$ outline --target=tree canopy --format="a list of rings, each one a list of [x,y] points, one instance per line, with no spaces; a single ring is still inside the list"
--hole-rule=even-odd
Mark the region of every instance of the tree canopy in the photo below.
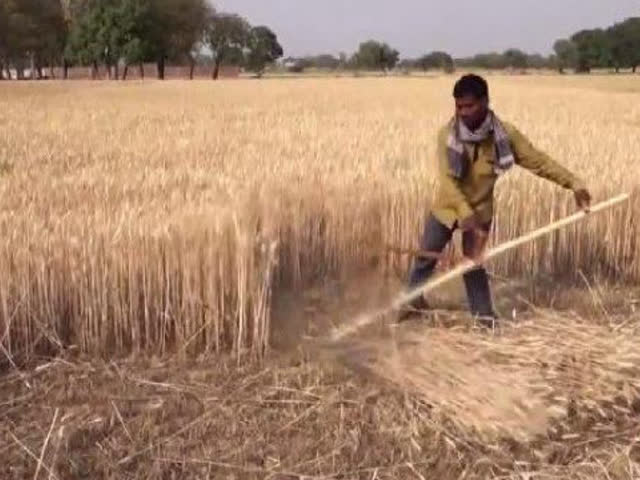
[[[222,65],[237,65],[260,76],[283,56],[284,50],[275,32],[267,25],[252,25],[238,13],[218,11],[208,0],[0,0],[0,80],[13,75],[24,79],[29,68],[31,78],[41,78],[45,67],[63,66],[65,78],[68,66],[87,66],[94,72],[103,65],[112,79],[126,78],[129,65],[156,64],[159,79],[165,78],[165,64],[190,65],[191,79],[197,62],[211,67],[211,78],[217,79]],[[399,66],[404,70],[409,69],[454,71],[457,67],[491,69],[555,68],[562,73],[567,70],[587,73],[594,69],[631,69],[635,72],[640,62],[640,17],[632,17],[605,28],[585,29],[553,42],[553,55],[530,54],[514,47],[501,52],[483,52],[470,57],[454,59],[445,51],[432,51],[415,58],[400,59],[399,51],[383,41],[371,39],[361,42],[351,56],[343,52],[337,56],[328,53],[285,59],[284,64],[290,71],[301,72],[308,68],[329,69],[347,68],[388,72]]]
[[[352,58],[352,62],[356,68],[372,70],[389,70],[395,67],[399,59],[399,52],[391,47],[386,43],[373,40],[369,40],[360,44],[358,50]]]
[[[220,66],[224,61],[241,58],[243,54],[243,49],[248,46],[251,29],[248,21],[239,15],[226,13],[213,15],[207,24],[205,31],[205,43],[212,50],[214,61],[213,78],[217,80]]]
[[[250,70],[261,74],[267,66],[282,56],[283,50],[274,32],[267,26],[252,27],[247,20],[234,13],[219,13],[205,0],[0,0],[0,72],[10,65],[22,77],[25,65],[28,61],[39,73],[42,66],[67,65],[91,66],[95,70],[100,65],[106,66],[112,78],[119,78],[119,67],[125,65],[125,72],[129,65],[150,62],[156,63],[159,78],[164,78],[166,62],[191,64],[191,77],[197,58],[202,58],[208,50],[213,56],[213,77],[217,78],[220,65],[227,61],[245,66]]]
[[[283,56],[283,48],[279,43],[276,34],[266,26],[257,26],[250,29],[247,44],[248,51],[246,59],[246,69],[260,76],[262,75],[267,64],[271,63]]]

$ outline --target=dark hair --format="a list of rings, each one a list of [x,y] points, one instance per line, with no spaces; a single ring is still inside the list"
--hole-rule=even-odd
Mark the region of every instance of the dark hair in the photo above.
[[[485,79],[475,74],[468,74],[461,77],[456,83],[454,87],[453,94],[454,98],[459,98],[470,95],[475,97],[477,99],[488,98],[488,86]]]

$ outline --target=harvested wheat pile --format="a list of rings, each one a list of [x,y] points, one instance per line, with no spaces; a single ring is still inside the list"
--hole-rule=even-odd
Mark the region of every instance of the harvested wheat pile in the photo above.
[[[484,440],[506,437],[527,441],[558,428],[563,417],[579,404],[584,411],[601,412],[604,405],[622,414],[629,414],[640,389],[640,353],[637,348],[637,325],[613,328],[555,314],[546,314],[524,322],[510,324],[504,330],[485,335],[461,328],[399,331],[391,341],[363,341],[348,350],[351,361],[400,388],[421,397],[443,417],[463,431],[473,432]]]

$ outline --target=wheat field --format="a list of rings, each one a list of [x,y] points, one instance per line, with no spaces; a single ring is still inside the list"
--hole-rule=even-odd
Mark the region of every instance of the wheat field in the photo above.
[[[378,259],[378,268],[402,275],[408,265],[408,257],[379,253],[383,244],[414,248],[435,189],[434,139],[436,131],[451,115],[453,77],[403,78],[399,77],[201,82],[168,82],[0,84],[0,229],[0,330],[7,355],[15,359],[73,347],[93,355],[231,352],[259,357],[269,348],[271,302],[277,289],[302,287]],[[636,155],[640,148],[640,88],[634,78],[490,77],[492,105],[504,119],[512,121],[536,144],[586,180],[597,202],[622,192],[631,192],[640,181]],[[543,272],[558,276],[583,274],[590,279],[640,280],[639,223],[640,202],[636,195],[629,203],[502,256],[491,264],[494,272],[511,278]],[[490,241],[498,244],[575,211],[573,194],[517,168],[498,183],[496,225]]]

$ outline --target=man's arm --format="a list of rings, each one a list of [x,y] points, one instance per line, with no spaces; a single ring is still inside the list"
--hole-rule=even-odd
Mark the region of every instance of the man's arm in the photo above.
[[[584,182],[575,175],[544,152],[538,149],[531,143],[529,139],[513,126],[509,124],[509,133],[516,163],[520,166],[530,171],[540,177],[553,182],[564,188],[574,191],[574,192],[585,188]]]
[[[591,195],[583,181],[569,170],[557,162],[544,152],[534,147],[527,137],[512,125],[508,125],[508,129],[514,153],[516,163],[540,177],[551,181],[567,189],[573,191],[577,205],[581,209],[588,209],[591,202]]]

